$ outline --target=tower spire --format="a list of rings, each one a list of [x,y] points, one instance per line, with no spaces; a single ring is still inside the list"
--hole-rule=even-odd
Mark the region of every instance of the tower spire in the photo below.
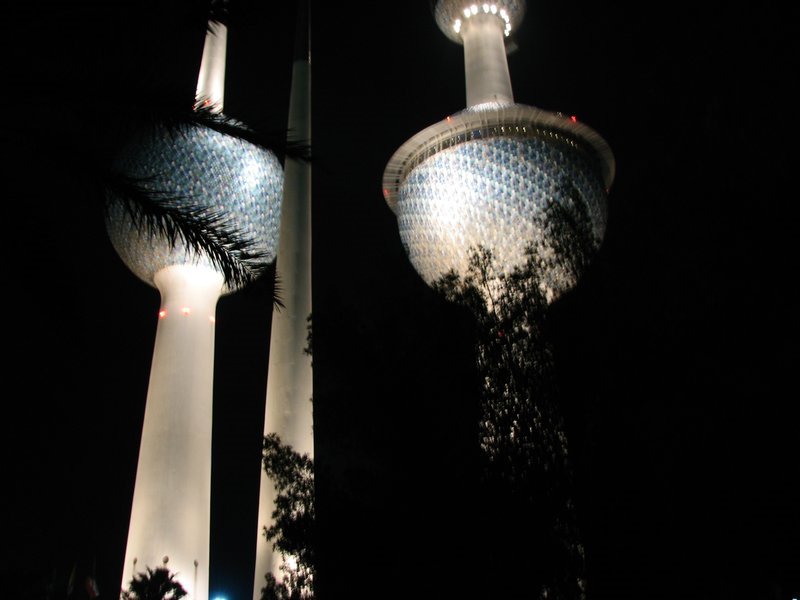
[[[506,41],[522,19],[525,8],[524,0],[497,0],[480,3],[451,0],[437,3],[435,10],[436,23],[449,39],[464,45],[465,82],[468,107],[490,103],[494,105],[509,105],[514,103],[510,76],[506,56]]]
[[[227,25],[221,20],[210,19],[207,26],[203,52],[198,78],[195,100],[195,108],[208,108],[214,113],[223,113],[227,43]]]
[[[307,353],[308,320],[312,312],[311,181],[311,165],[301,158],[287,156],[285,163],[284,197],[282,209],[276,270],[283,290],[282,309],[273,311],[270,345],[264,431],[264,435],[277,434],[284,446],[290,446],[295,452],[314,457],[312,394],[313,384],[311,358]],[[297,28],[288,119],[288,142],[308,146],[311,142],[311,69],[309,0],[297,0]],[[265,574],[270,573],[282,581],[281,567],[291,568],[291,557],[283,557],[274,550],[264,534],[264,528],[273,524],[272,513],[275,507],[275,490],[262,465],[254,582],[254,600],[260,600]]]

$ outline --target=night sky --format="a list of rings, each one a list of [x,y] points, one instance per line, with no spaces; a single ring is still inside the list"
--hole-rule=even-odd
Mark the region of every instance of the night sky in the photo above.
[[[638,5],[530,0],[509,64],[516,102],[577,116],[603,136],[615,153],[617,174],[609,196],[609,224],[604,245],[580,285],[551,308],[549,319],[574,470],[576,508],[587,554],[589,599],[732,598],[786,600],[800,596],[800,464],[796,391],[798,315],[794,285],[798,211],[792,178],[797,168],[792,83],[800,69],[789,16],[762,3]],[[126,269],[105,237],[96,174],[133,104],[180,98],[192,103],[204,34],[204,8],[192,2],[29,2],[6,12],[3,140],[6,319],[3,439],[3,573],[13,581],[28,581],[95,562],[102,597],[112,598],[121,574],[159,296]],[[430,292],[408,263],[381,191],[382,171],[394,151],[413,134],[465,106],[462,48],[440,33],[425,0],[340,8],[340,3],[316,2],[312,8],[315,430],[321,586],[335,598],[435,597],[481,570],[486,549],[473,543],[466,459],[474,449],[472,412],[477,387],[465,315]],[[218,302],[215,388],[211,589],[235,600],[250,598],[271,306],[270,284],[262,280]],[[264,131],[285,128],[292,55],[293,8],[276,3],[240,0],[231,4],[225,113]],[[433,587],[422,587],[421,573],[434,574]]]

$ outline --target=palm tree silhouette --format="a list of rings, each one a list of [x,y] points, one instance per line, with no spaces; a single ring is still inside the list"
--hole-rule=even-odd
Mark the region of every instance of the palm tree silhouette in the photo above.
[[[186,591],[175,578],[175,574],[171,573],[165,566],[154,569],[147,567],[145,572],[136,573],[130,582],[128,589],[123,591],[121,596],[122,600],[178,600],[187,595]]]

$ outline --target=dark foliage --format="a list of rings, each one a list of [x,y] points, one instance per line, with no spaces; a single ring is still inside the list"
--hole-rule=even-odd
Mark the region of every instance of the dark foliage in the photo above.
[[[497,567],[527,573],[524,578],[507,578],[502,585],[505,597],[514,597],[527,588],[530,597],[571,600],[586,598],[584,549],[580,540],[572,494],[572,478],[564,422],[558,406],[558,385],[551,347],[546,338],[547,293],[551,283],[543,281],[543,273],[556,273],[574,283],[589,263],[592,240],[581,224],[587,222],[563,207],[553,207],[542,221],[548,242],[531,243],[526,250],[526,261],[509,272],[502,271],[487,248],[474,248],[466,274],[448,273],[434,287],[449,300],[467,308],[476,320],[475,356],[477,368],[483,385],[480,399],[479,440],[482,459],[482,539]]]
[[[313,462],[308,456],[297,453],[290,446],[282,444],[279,436],[274,433],[264,436],[263,449],[263,467],[276,488],[275,509],[272,515],[274,524],[264,531],[267,540],[273,542],[273,548],[283,556],[283,579],[279,582],[271,573],[266,575],[266,585],[262,590],[262,600],[309,600],[314,598],[315,550],[315,515]]]
[[[211,211],[201,206],[192,205],[182,198],[171,195],[169,191],[154,190],[147,184],[147,180],[140,180],[116,173],[107,172],[102,176],[107,193],[106,211],[110,202],[118,203],[129,216],[134,226],[153,238],[160,237],[166,238],[173,247],[179,242],[198,254],[206,255],[211,262],[223,275],[228,287],[240,287],[250,283],[260,276],[264,270],[263,253],[254,250],[254,244],[229,226],[226,222],[224,213]]]
[[[229,0],[210,0],[209,17],[209,25],[212,23],[218,23],[227,25],[229,15]]]
[[[170,130],[179,132],[183,128],[189,126],[200,126],[207,127],[223,134],[237,138],[273,152],[283,161],[287,157],[304,161],[311,160],[311,147],[308,140],[295,140],[287,130],[267,131],[259,130],[217,111],[207,98],[197,98],[195,104],[191,107],[162,104],[154,111],[140,112],[144,125],[163,124]]]
[[[127,590],[122,590],[121,600],[178,600],[188,594],[179,582],[175,580],[175,574],[171,573],[165,566],[154,569],[147,567],[145,572],[136,573],[130,582]]]
[[[312,320],[312,316],[310,313],[307,319],[307,327],[306,346],[303,350],[304,354],[313,357],[313,339]]]

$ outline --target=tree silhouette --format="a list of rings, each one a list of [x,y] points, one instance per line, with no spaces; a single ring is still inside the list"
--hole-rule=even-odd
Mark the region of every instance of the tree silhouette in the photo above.
[[[262,600],[310,600],[314,598],[315,555],[315,513],[313,460],[306,455],[297,453],[289,446],[283,444],[277,434],[271,433],[263,438],[263,467],[276,489],[275,508],[272,514],[273,525],[264,528],[264,534],[283,558],[281,569],[283,576],[280,582],[270,572],[266,576],[266,585],[262,590]]]
[[[171,573],[165,566],[154,569],[147,567],[145,572],[136,573],[130,582],[127,590],[122,590],[121,600],[178,600],[188,594],[179,582],[175,580],[175,574]]]
[[[508,271],[496,263],[490,249],[479,247],[472,250],[467,273],[448,272],[434,286],[445,298],[467,309],[475,319],[475,361],[482,384],[478,425],[481,460],[481,499],[485,513],[483,525],[483,542],[499,559],[496,567],[526,573],[527,577],[504,578],[504,597],[535,593],[537,598],[580,600],[586,597],[584,549],[580,539],[572,494],[572,479],[564,421],[558,406],[558,386],[552,349],[546,334],[546,318],[552,290],[571,288],[587,266],[597,241],[592,237],[588,216],[578,209],[584,204],[577,200],[570,206],[551,205],[538,223],[543,234],[526,246],[525,262]]]

